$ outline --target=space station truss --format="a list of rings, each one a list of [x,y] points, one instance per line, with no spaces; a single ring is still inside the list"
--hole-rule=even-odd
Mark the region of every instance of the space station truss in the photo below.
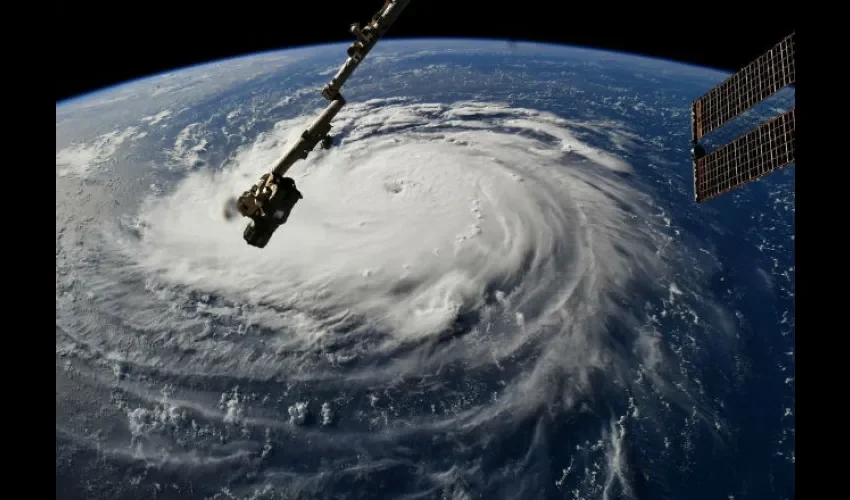
[[[795,85],[795,34],[792,33],[749,64],[692,103],[691,118],[695,198],[698,203],[706,201],[795,162],[795,108],[765,122],[728,143],[706,154],[700,142],[705,136],[718,129],[789,85]]]

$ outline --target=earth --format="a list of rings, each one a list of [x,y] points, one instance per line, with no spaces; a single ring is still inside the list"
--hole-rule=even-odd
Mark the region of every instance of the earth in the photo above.
[[[729,75],[719,71],[623,54],[543,44],[461,40],[383,40],[342,90],[348,103],[334,123],[334,148],[314,151],[290,171],[304,197],[265,249],[250,248],[241,237],[247,219],[226,219],[223,207],[258,179],[326,104],[319,92],[345,58],[345,44],[335,44],[260,54],[174,71],[80,97],[56,105],[56,489],[62,499],[218,499],[351,498],[790,499],[794,497],[794,210],[794,166],[704,204],[695,204],[689,148],[689,103]]]

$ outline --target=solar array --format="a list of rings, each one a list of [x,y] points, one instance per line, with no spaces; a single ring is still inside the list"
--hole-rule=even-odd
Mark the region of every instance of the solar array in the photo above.
[[[795,111],[792,109],[764,123],[706,155],[699,141],[708,134],[718,129],[751,108],[788,86],[795,84],[795,35],[792,33],[742,69],[693,102],[692,107],[692,140],[694,147],[694,185],[696,202],[703,202],[795,162]]]
[[[772,119],[703,157],[695,160],[696,175],[695,180],[696,202],[702,202],[708,200],[748,182],[755,180],[778,169],[795,162],[795,108]]]

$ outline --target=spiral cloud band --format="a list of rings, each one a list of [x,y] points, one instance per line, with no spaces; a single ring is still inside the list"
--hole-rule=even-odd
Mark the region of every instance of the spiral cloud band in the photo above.
[[[265,249],[250,248],[240,237],[247,220],[224,218],[222,207],[263,173],[309,123],[311,115],[281,122],[230,158],[220,170],[192,170],[170,190],[145,200],[136,218],[126,218],[105,233],[99,272],[85,279],[100,312],[117,328],[103,329],[104,320],[82,319],[74,326],[81,341],[111,355],[117,373],[137,373],[168,387],[164,394],[127,376],[123,408],[139,456],[163,453],[182,466],[213,466],[222,461],[248,461],[266,482],[307,490],[328,471],[365,475],[407,462],[400,451],[413,436],[438,431],[456,436],[434,441],[433,462],[411,466],[423,488],[443,487],[473,473],[446,459],[488,442],[486,429],[510,428],[542,410],[569,412],[595,396],[599,380],[630,385],[638,370],[661,389],[673,382],[663,372],[665,354],[644,303],[629,300],[670,272],[663,232],[627,161],[588,145],[581,133],[618,134],[604,124],[573,123],[551,114],[494,103],[427,104],[400,99],[348,104],[335,123],[336,147],[315,152],[289,172],[305,196]],[[607,472],[597,479],[602,492],[630,490],[617,426],[605,425]],[[297,455],[300,442],[337,456],[337,466],[307,465],[310,474],[279,457]],[[226,444],[208,441],[233,426],[244,430]],[[203,387],[216,387],[221,393],[210,396]],[[613,137],[618,144],[628,143],[629,137]],[[277,446],[277,463],[268,453]]]
[[[496,299],[497,320],[507,317],[531,337],[546,324],[561,324],[578,311],[570,311],[569,299],[579,293],[582,310],[605,310],[606,304],[587,303],[619,291],[655,261],[651,230],[638,216],[643,208],[635,188],[608,172],[628,172],[627,163],[576,141],[558,117],[488,104],[462,103],[455,106],[371,103],[349,106],[335,127],[345,135],[340,147],[317,153],[294,177],[306,197],[266,252],[244,246],[239,236],[245,220],[227,221],[220,216],[226,201],[276,159],[286,143],[277,133],[268,134],[233,160],[234,167],[215,174],[204,172],[192,175],[166,198],[155,199],[142,218],[145,228],[138,248],[132,248],[140,266],[170,282],[218,293],[243,303],[269,303],[293,311],[293,315],[260,314],[250,322],[269,328],[291,328],[293,333],[280,341],[286,349],[311,350],[333,340],[329,332],[344,326],[357,326],[346,335],[357,336],[357,331],[380,332],[380,337],[364,356],[393,351],[403,344],[441,336],[463,312],[485,310],[488,299]],[[512,327],[494,346],[491,334],[467,348],[474,364],[495,362],[526,343]],[[304,128],[308,117],[279,124],[276,130],[292,136]]]

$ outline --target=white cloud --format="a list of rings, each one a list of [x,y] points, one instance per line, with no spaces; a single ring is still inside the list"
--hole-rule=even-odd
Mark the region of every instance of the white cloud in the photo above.
[[[125,142],[141,137],[138,127],[129,127],[123,130],[103,134],[91,142],[74,144],[57,152],[56,157],[57,175],[65,177],[70,175],[84,177],[90,174],[93,169],[108,162]]]

